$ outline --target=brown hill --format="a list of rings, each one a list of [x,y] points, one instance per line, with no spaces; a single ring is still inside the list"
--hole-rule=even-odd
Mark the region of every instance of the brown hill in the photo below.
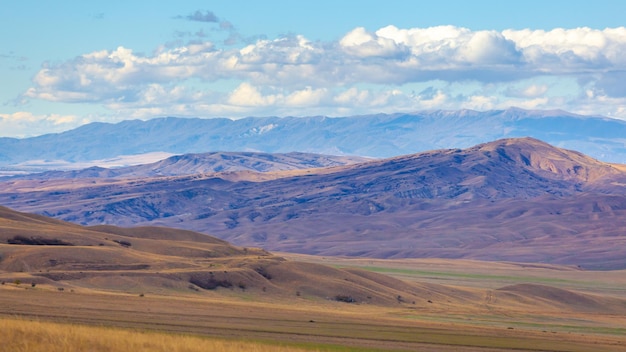
[[[144,227],[127,229],[110,226],[83,227],[39,216],[15,212],[0,206],[0,278],[5,282],[17,279],[38,285],[84,289],[145,292],[184,291],[194,294],[198,292],[247,292],[266,299],[289,296],[336,300],[352,303],[381,304],[398,304],[398,296],[413,301],[428,288],[412,285],[383,275],[354,270],[341,270],[318,264],[291,262],[259,249],[235,247],[221,240],[191,231],[154,227]]]
[[[213,152],[211,153],[202,153],[177,155],[152,163],[141,165],[114,168],[92,167],[80,170],[64,171],[53,171],[15,176],[9,179],[28,179],[35,180],[89,178],[137,178],[204,174],[249,171],[261,173],[283,171],[340,166],[353,164],[370,160],[362,157],[348,156],[336,156],[296,152],[275,154],[254,152]]]
[[[607,298],[593,295],[574,292],[572,291],[539,284],[518,284],[499,288],[497,295],[501,298],[505,297],[518,301],[535,302],[535,304],[547,303],[556,308],[569,309],[573,307],[577,310],[583,311],[596,312],[601,311],[607,307]]]
[[[501,140],[466,149],[441,150],[327,169],[305,170],[266,174],[257,178],[255,174],[201,175],[127,181],[90,179],[34,181],[13,181],[0,183],[0,203],[22,210],[40,213],[83,224],[160,225],[183,228],[209,233],[236,244],[283,251],[329,255],[345,255],[389,258],[416,257],[460,258],[555,263],[602,269],[626,268],[626,239],[620,232],[626,225],[626,174],[623,166],[603,163],[576,152],[560,149],[531,138]]]
[[[348,303],[392,306],[432,312],[456,312],[460,314],[496,309],[500,312],[559,312],[603,314],[621,314],[625,307],[622,299],[608,296],[596,296],[544,285],[520,284],[489,290],[420,282],[410,282],[373,272],[355,268],[342,269],[310,262],[291,261],[259,249],[235,247],[219,239],[190,231],[156,227],[122,228],[107,226],[84,227],[39,216],[20,213],[0,206],[0,281],[10,287],[32,286],[42,290],[75,290],[83,292],[97,291],[186,296],[224,296],[285,303],[302,301],[336,301]]]

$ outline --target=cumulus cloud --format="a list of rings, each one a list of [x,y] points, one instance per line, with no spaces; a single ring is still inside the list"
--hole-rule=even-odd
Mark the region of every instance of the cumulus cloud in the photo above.
[[[409,48],[403,44],[397,42],[392,38],[386,37],[377,33],[368,33],[364,28],[360,27],[353,30],[343,37],[339,42],[340,47],[348,54],[354,56],[362,58],[374,57],[403,59],[409,52]]]
[[[75,103],[85,102],[102,104],[110,109],[135,109],[146,114],[176,112],[180,114],[269,112],[273,114],[301,107],[332,109],[342,111],[372,108],[405,109],[466,107],[480,109],[498,108],[504,104],[550,107],[552,103],[573,104],[582,91],[592,90],[594,102],[603,97],[615,102],[626,96],[623,81],[626,77],[626,28],[591,29],[587,28],[540,30],[475,31],[453,26],[400,29],[393,25],[372,32],[360,27],[350,31],[337,41],[328,42],[312,41],[301,35],[293,35],[270,39],[259,39],[241,47],[223,48],[205,40],[172,47],[163,46],[148,54],[139,54],[126,47],[87,53],[65,62],[44,64],[34,78],[32,86],[22,96],[26,98]],[[578,84],[578,93],[548,95],[549,85],[542,83],[528,83],[537,77],[559,79],[565,77]],[[432,87],[416,94],[402,88],[408,85],[434,81],[448,84],[474,82],[484,89],[460,93],[447,86]],[[211,11],[196,11],[185,19],[218,23],[227,31],[233,28],[231,24],[220,20]],[[195,90],[184,87],[188,81],[200,81],[209,89]],[[228,91],[218,88],[222,81],[237,82],[237,87]],[[483,90],[490,86],[499,88],[491,92]]]

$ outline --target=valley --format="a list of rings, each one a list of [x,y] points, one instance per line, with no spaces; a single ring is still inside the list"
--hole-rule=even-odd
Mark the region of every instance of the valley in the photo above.
[[[59,1],[3,1],[0,65],[0,352],[626,352],[626,24],[626,1],[602,0],[590,2],[346,1]]]
[[[624,346],[626,304],[624,271],[587,271],[571,266],[434,259],[386,259],[323,257],[283,253],[273,254],[256,248],[236,247],[212,237],[189,231],[155,227],[121,228],[110,226],[85,227],[40,216],[0,208],[0,311],[2,316],[166,333],[187,334],[212,339],[242,339],[273,344],[289,343],[295,350],[348,350],[501,351],[513,349],[524,351],[621,351]]]
[[[10,330],[20,325],[14,319],[136,331],[174,338],[190,336],[208,343],[242,341],[296,351],[622,351],[626,346],[626,274],[624,226],[626,166],[607,163],[530,138],[500,140],[464,149],[438,150],[386,159],[371,160],[303,154],[279,155],[224,153],[175,156],[154,164],[115,169],[94,168],[3,178],[0,186],[0,218],[0,314]]]

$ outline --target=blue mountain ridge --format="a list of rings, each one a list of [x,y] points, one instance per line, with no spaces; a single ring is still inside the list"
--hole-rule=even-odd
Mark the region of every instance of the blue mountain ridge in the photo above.
[[[467,147],[503,138],[532,137],[562,148],[576,150],[602,161],[626,163],[626,121],[597,116],[576,115],[559,110],[539,111],[511,108],[506,110],[478,111],[467,110],[449,111],[434,111],[342,117],[251,117],[235,120],[224,118],[187,118],[167,117],[148,120],[129,120],[113,124],[97,122],[88,124],[66,132],[21,139],[0,138],[0,166],[16,164],[30,160],[61,160],[72,162],[95,160],[160,151],[178,154],[220,151],[254,151],[272,153],[304,152],[337,155],[351,155],[382,158],[438,149]]]

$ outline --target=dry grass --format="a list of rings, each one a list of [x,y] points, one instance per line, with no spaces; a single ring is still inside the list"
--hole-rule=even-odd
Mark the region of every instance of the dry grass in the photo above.
[[[240,341],[193,336],[141,331],[137,330],[99,327],[17,319],[0,319],[0,331],[2,331],[2,343],[0,343],[0,351],[15,352],[61,352],[80,351],[101,352],[124,351],[143,352],[179,352],[234,351],[269,352],[311,351],[311,349],[283,346],[274,344],[246,341]]]
[[[16,212],[0,207],[0,315],[6,324],[16,317],[29,318],[36,321],[10,326],[1,325],[0,351],[103,351],[150,350],[187,351],[188,346],[214,351],[245,350],[273,350],[369,351],[384,350],[490,352],[514,349],[524,351],[624,351],[626,327],[623,272],[590,272],[564,266],[443,260],[387,260],[292,256],[293,261],[256,249],[234,247],[210,237],[179,230],[156,228],[121,229],[105,226],[86,228],[41,217]],[[37,238],[56,239],[71,242],[74,246],[9,245],[1,243],[24,233]],[[43,327],[41,320],[93,326],[86,333],[81,325],[66,325],[56,329]],[[355,298],[358,303],[350,304],[336,301],[337,295]],[[227,282],[233,285],[209,287],[211,282]],[[168,339],[180,339],[171,347],[165,347]],[[214,343],[233,344],[221,347]]]
[[[127,333],[153,336],[155,330],[168,336],[201,336],[211,340],[234,342],[223,339],[238,338],[253,345],[272,346],[271,350],[283,351],[272,344],[293,350],[346,351],[424,351],[489,352],[514,350],[525,351],[563,351],[576,352],[599,351],[623,351],[626,345],[622,317],[605,315],[606,323],[587,321],[592,315],[548,315],[532,317],[522,313],[511,315],[488,310],[477,312],[462,306],[442,307],[435,302],[429,310],[313,301],[302,299],[274,303],[246,301],[237,298],[157,296],[144,296],[90,292],[58,292],[5,285],[0,287],[0,316],[12,319],[17,316],[40,320],[50,320],[95,326],[104,330],[103,326],[125,329]],[[140,347],[124,345],[108,351],[129,350],[142,350]],[[162,344],[159,336],[148,340]],[[0,325],[3,335],[9,336],[5,327]],[[6,351],[20,351],[20,349],[7,347]],[[98,345],[97,339],[85,343]],[[239,350],[256,351],[242,346]],[[221,350],[215,346],[204,350]],[[86,335],[107,335],[99,332]],[[89,351],[101,351],[96,349],[81,349]]]

